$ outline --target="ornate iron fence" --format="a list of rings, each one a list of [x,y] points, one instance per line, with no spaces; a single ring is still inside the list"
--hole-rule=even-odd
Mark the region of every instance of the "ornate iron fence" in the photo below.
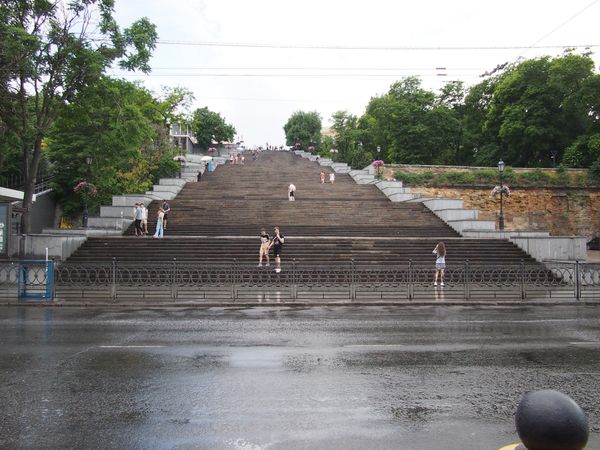
[[[433,267],[410,263],[402,265],[375,265],[354,263],[323,265],[300,264],[293,261],[283,265],[281,273],[277,273],[270,268],[259,268],[252,264],[234,261],[230,264],[199,265],[174,261],[166,264],[127,264],[114,261],[84,264],[59,264],[54,272],[54,292],[57,299],[83,301],[99,299],[117,301],[157,300],[188,301],[272,301],[283,302],[306,301],[374,302],[383,301],[452,301],[520,299],[541,301],[554,299],[577,300],[600,300],[600,263],[548,262],[544,265],[521,264],[506,266],[473,265],[468,260],[445,270],[445,287],[433,286]],[[19,277],[18,265],[14,263],[0,263],[0,295],[6,298],[15,298]]]

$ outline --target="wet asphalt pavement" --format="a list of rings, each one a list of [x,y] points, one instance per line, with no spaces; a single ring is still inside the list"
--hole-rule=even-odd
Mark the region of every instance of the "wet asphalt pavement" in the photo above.
[[[312,449],[495,449],[517,440],[513,418],[519,398],[528,390],[554,388],[572,396],[588,414],[591,432],[588,449],[600,449],[600,308],[555,305],[551,307],[505,308],[441,307],[231,308],[152,310],[40,308],[0,308],[0,448],[68,449]]]

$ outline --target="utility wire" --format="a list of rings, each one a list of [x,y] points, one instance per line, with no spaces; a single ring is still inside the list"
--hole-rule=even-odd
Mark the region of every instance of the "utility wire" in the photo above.
[[[537,46],[535,44],[526,46],[435,46],[366,46],[344,45],[290,44],[258,43],[228,42],[194,41],[168,40],[164,40],[158,39],[155,44],[160,45],[200,46],[209,47],[259,48],[274,49],[296,49],[319,50],[378,50],[401,51],[442,51],[497,50],[514,50],[535,48],[544,49],[571,48],[585,48],[600,47],[600,44],[545,45]],[[96,42],[111,42],[106,38],[91,39]]]
[[[550,48],[552,47],[537,46],[539,43],[571,21],[596,4],[599,0],[594,0],[594,1],[557,26],[549,32],[537,40],[532,44],[523,50],[515,60],[514,62],[520,59],[529,49],[538,48]],[[569,45],[565,48],[571,48]],[[586,46],[589,47],[595,47],[593,46]]]

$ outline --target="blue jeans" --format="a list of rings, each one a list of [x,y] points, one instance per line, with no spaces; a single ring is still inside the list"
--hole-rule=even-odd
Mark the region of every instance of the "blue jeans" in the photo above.
[[[156,230],[154,237],[158,237],[162,238],[164,230],[163,229],[163,223],[159,221],[157,221]]]

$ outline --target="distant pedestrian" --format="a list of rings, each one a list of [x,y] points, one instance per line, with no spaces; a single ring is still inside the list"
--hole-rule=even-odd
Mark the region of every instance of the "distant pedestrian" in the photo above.
[[[279,228],[275,226],[274,231],[274,235],[272,238],[269,248],[273,248],[275,259],[276,266],[275,270],[276,274],[281,272],[281,254],[283,245],[285,240],[283,234],[281,234]]]
[[[258,267],[262,267],[263,255],[266,259],[266,267],[270,266],[269,254],[270,242],[270,237],[267,232],[265,228],[262,228],[259,236],[260,238],[259,262]]]
[[[197,176],[197,182],[200,182],[201,180],[202,174],[202,170],[199,170]]]
[[[143,211],[141,208],[139,203],[135,203],[134,209],[133,212],[133,216],[135,231],[135,235],[138,236],[142,236],[143,234],[142,226],[141,226],[143,215]]]
[[[241,153],[240,160],[241,164],[244,165],[245,161],[245,156],[242,154]]]
[[[154,236],[156,238],[162,238],[164,233],[165,213],[163,209],[159,207],[158,212],[156,227],[156,230]]]
[[[146,235],[148,234],[148,209],[146,208],[144,202],[140,203],[140,207],[142,210],[142,218],[141,227],[143,231],[143,234]]]
[[[293,183],[291,183],[288,188],[288,197],[289,201],[295,201],[295,197],[296,187]]]
[[[320,172],[320,181],[322,185],[323,183],[324,185],[325,181],[326,176],[324,171],[322,169]]]
[[[161,209],[163,210],[164,216],[163,228],[166,229],[167,227],[167,223],[169,214],[171,210],[170,206],[166,199],[164,199],[162,204]]]
[[[445,246],[443,242],[439,242],[435,248],[432,253],[436,255],[435,271],[434,286],[437,286],[439,278],[441,288],[444,286],[444,278],[445,262],[446,250]]]
[[[335,173],[333,172],[332,171],[329,175],[329,180],[331,184],[334,184],[335,180]]]
[[[232,154],[230,154],[230,164],[233,164],[234,162],[234,155]]]

